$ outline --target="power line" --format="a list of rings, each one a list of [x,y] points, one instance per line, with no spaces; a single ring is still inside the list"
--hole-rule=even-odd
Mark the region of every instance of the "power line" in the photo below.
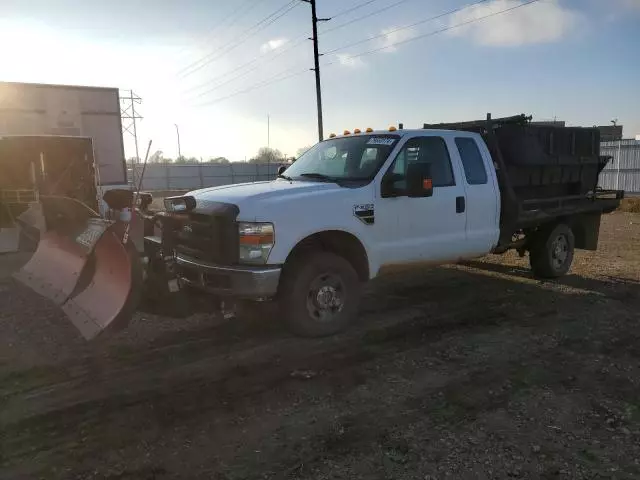
[[[186,90],[185,94],[208,86],[234,73],[257,63],[261,64],[273,53],[277,50],[271,50],[265,54],[254,57],[253,59],[243,64],[238,66],[227,72]],[[272,61],[306,42],[308,34],[300,36],[286,42],[279,50],[277,54],[268,58]],[[258,69],[260,65],[259,65],[235,76],[198,94],[195,98],[199,98],[205,95],[247,75]],[[359,4],[337,13],[331,16],[332,19],[342,16],[380,0],[367,0]]]
[[[192,65],[199,64],[193,68],[187,68],[189,69],[180,76],[185,77],[192,74],[236,48],[258,32],[269,26],[295,8],[299,5],[298,0],[291,0],[285,5],[261,20],[241,34],[241,38],[237,42],[232,41],[227,43],[218,49],[206,55]]]
[[[297,67],[290,67],[272,77],[268,80],[255,84],[247,88],[207,102],[195,105],[199,107],[212,105],[242,94],[249,93],[254,90],[268,86],[288,79],[297,76],[301,75],[309,71],[308,69],[299,70],[281,78],[277,78],[295,69]],[[339,64],[336,61],[322,64],[323,67],[326,67]]]
[[[379,0],[367,0],[357,5],[344,10],[330,16],[331,20],[347,14],[364,7]]]
[[[292,67],[272,77],[268,80],[258,83],[244,89],[222,97],[203,103],[196,105],[196,106],[200,107],[212,105],[223,101],[242,94],[248,93],[254,90],[265,87],[269,85],[283,81],[293,77],[301,75],[309,71],[308,68],[294,72],[281,78],[280,76],[294,69],[296,67]]]
[[[265,0],[251,0],[240,4],[239,8],[236,9],[225,18],[224,18],[213,27],[209,32],[207,39],[212,38],[212,33],[216,32],[222,27],[230,27],[234,24],[246,13],[254,7],[259,3]],[[184,46],[176,55],[180,55],[191,48]],[[180,74],[184,70],[190,67],[188,65],[176,73]],[[227,25],[223,25],[228,21]],[[244,11],[240,11],[244,9]],[[236,18],[232,17],[236,16]]]
[[[410,0],[399,0],[394,3],[385,7],[379,9],[357,18],[348,21],[344,23],[340,24],[336,26],[320,32],[321,34],[325,34],[342,28],[344,27],[363,20],[375,15],[382,13],[386,11]]]
[[[282,7],[266,17],[242,33],[240,40],[235,43],[235,46],[233,40],[225,44],[217,50],[211,52],[203,57],[195,63],[199,63],[195,68],[191,68],[181,76],[185,77],[194,73],[214,61],[220,58],[243,43],[251,37],[276,21],[291,10],[296,7],[295,0],[291,0],[288,4]],[[283,9],[285,12],[280,13]]]
[[[357,54],[345,57],[346,60],[357,58],[379,52],[384,50],[402,45],[420,39],[432,36],[470,24],[495,16],[503,14],[538,2],[542,0],[528,0],[530,1],[499,11],[495,12],[463,22],[424,34],[420,35],[401,41]]]
[[[378,48],[347,57],[348,59],[361,57],[367,55],[374,54],[383,50],[405,44],[420,39],[432,36],[499,15],[539,2],[541,0],[530,0],[526,2],[497,12],[492,13],[434,31]],[[222,97],[197,105],[200,107],[211,105],[221,102],[239,95],[245,94],[264,87],[287,80],[287,79],[307,73],[308,69],[301,70],[286,74],[292,71],[296,67],[292,67],[285,70],[265,81],[259,82],[251,86]],[[335,61],[322,65],[325,67],[338,63]]]
[[[479,0],[475,2],[449,11],[444,13],[421,20],[405,26],[386,31],[384,33],[366,38],[338,48],[333,49],[323,53],[323,55],[329,55],[342,50],[374,40],[385,37],[391,34],[417,26],[464,10],[480,4],[485,3],[490,0]]]
[[[225,25],[227,30],[231,27],[241,18],[260,3],[264,2],[266,0],[253,0],[253,3],[248,3],[243,6],[246,7],[242,10],[242,8],[236,10],[229,18],[233,17],[237,13],[241,10],[238,16]],[[214,50],[187,65],[178,72],[178,77],[184,74],[188,74],[191,69],[198,66],[203,60],[205,60],[216,51],[215,48]],[[229,44],[232,42],[227,42],[225,46]],[[208,38],[213,38],[211,34]]]
[[[241,66],[235,68],[229,72],[191,89],[187,92],[197,90],[212,84],[234,72],[253,64],[259,63],[253,67],[207,89],[194,97],[194,99],[200,98],[239,79],[244,77],[260,68],[266,59],[272,61],[306,42],[307,40],[306,35],[301,39],[285,48],[281,49],[276,55],[270,57],[266,54],[262,56],[257,57]],[[272,50],[270,53],[275,51]]]
[[[187,93],[198,90],[226,77],[234,73],[258,62],[263,61],[268,59],[272,60],[293,49],[305,42],[307,40],[308,34],[303,34],[305,35],[295,37],[294,39],[287,40],[280,46],[255,57],[247,62],[234,68],[233,69],[188,89],[184,92]],[[240,75],[232,78],[236,79],[255,69],[252,69]],[[277,51],[277,54],[270,58],[270,56]],[[213,88],[218,88],[220,85]]]
[[[493,12],[489,14],[424,34],[420,35],[382,47],[363,52],[359,54],[347,57],[347,59],[360,57],[377,53],[386,49],[402,45],[420,39],[432,36],[483,20],[492,17],[499,15],[539,2],[541,0],[530,0],[526,2],[497,12]],[[264,87],[287,80],[287,79],[307,73],[308,69],[301,70],[290,73],[295,67],[292,67],[277,74],[265,81],[259,82],[251,86],[222,97],[197,105],[200,107],[211,105],[221,102],[239,95],[245,94]],[[326,67],[337,64],[337,60],[322,65]]]

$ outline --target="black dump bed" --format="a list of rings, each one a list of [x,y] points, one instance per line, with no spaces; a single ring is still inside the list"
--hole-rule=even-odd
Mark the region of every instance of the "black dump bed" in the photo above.
[[[611,157],[600,156],[600,131],[594,127],[572,127],[532,124],[531,117],[523,115],[494,119],[489,114],[485,120],[444,124],[424,125],[425,129],[442,129],[472,131],[481,134],[491,152],[498,175],[502,197],[502,224],[514,227],[530,225],[551,218],[572,213],[607,212],[616,209],[624,192],[598,190],[598,176]]]

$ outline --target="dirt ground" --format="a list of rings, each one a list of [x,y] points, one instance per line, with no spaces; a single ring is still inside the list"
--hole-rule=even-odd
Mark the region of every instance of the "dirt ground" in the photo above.
[[[54,307],[13,282],[7,274],[25,259],[15,256],[0,257],[0,477],[10,479],[269,479],[367,479],[640,478],[640,215],[620,212],[605,217],[599,252],[579,252],[571,274],[556,282],[541,282],[530,277],[526,259],[508,255],[385,278],[369,286],[357,325],[345,334],[321,340],[298,339],[288,334],[273,317],[227,322],[205,314],[178,321],[141,313],[127,330],[92,343],[85,342]]]

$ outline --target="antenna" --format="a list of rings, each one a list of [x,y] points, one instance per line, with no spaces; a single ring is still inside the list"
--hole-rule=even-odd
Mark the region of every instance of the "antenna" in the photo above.
[[[141,188],[143,179],[145,172],[152,143],[152,140],[149,140],[148,147],[146,153],[142,171],[139,180],[137,189],[136,194],[134,198],[136,199],[140,196],[139,195]]]

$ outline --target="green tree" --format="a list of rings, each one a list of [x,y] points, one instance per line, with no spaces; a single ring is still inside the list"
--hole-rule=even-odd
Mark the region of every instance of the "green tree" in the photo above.
[[[298,149],[296,152],[295,159],[299,158],[299,157],[305,153],[311,148],[312,148],[312,145],[309,145]]]
[[[268,147],[261,147],[256,156],[250,159],[249,163],[265,164],[272,163],[280,163],[284,161],[285,157],[280,151],[276,149],[272,149]]]
[[[224,164],[226,165],[232,163],[225,157],[213,157],[209,159],[208,163],[215,164]]]
[[[187,157],[182,156],[175,159],[173,163],[178,164],[198,164],[199,160],[195,157],[191,157],[187,158]]]
[[[164,152],[160,150],[156,150],[152,155],[150,155],[148,159],[148,163],[162,163],[171,162],[171,159],[164,158],[163,153]]]

